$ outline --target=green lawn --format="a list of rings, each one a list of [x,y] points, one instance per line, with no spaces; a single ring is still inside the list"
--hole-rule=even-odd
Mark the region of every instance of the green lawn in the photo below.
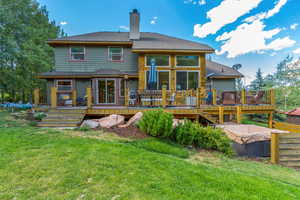
[[[116,200],[125,199],[133,200],[138,199],[168,199],[172,200],[183,199],[263,199],[300,199],[300,172],[295,170],[272,165],[261,162],[227,158],[217,153],[203,152],[199,153],[185,149],[169,142],[150,138],[137,141],[119,138],[113,134],[93,131],[87,132],[50,130],[30,127],[23,121],[14,121],[5,113],[0,113],[0,199],[112,199]]]

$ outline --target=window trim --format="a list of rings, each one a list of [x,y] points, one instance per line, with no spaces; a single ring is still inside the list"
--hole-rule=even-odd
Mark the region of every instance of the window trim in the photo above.
[[[122,78],[120,79],[119,80],[119,97],[125,97],[125,91],[127,83],[126,84],[126,79]],[[124,95],[121,94],[121,83],[123,79],[124,81],[124,88],[125,86],[124,91]]]
[[[124,62],[124,51],[123,47],[119,46],[109,46],[108,49],[108,60],[111,62],[116,62],[117,63]],[[111,57],[110,50],[112,48],[121,48],[121,60],[112,60],[112,55]]]
[[[155,70],[158,72],[169,72],[169,87],[168,87],[170,91],[171,85],[171,70],[169,70],[165,69],[167,70]],[[147,88],[147,80],[148,82],[147,77],[147,72],[151,70],[150,69],[146,69],[144,73],[145,73],[145,86],[146,90],[150,90],[148,89]],[[158,85],[157,83],[157,87],[156,90],[160,90],[157,88],[159,88],[159,84]],[[158,84],[159,83],[159,76],[158,76],[157,81]]]
[[[55,85],[56,87],[58,92],[72,92],[74,88],[74,84],[73,81],[75,80],[69,79],[56,79],[55,82],[56,80]],[[58,87],[58,82],[61,81],[69,81],[71,84],[71,90],[59,90]]]
[[[145,55],[145,67],[149,67],[149,68],[152,66],[147,65],[147,57],[150,56],[156,56],[154,55],[159,56],[168,56],[169,60],[169,65],[162,66],[158,65],[155,67],[162,67],[167,68],[171,67],[171,56],[170,55],[158,54],[149,54]]]
[[[98,78],[94,79],[96,80],[96,101],[97,103],[95,104],[102,105],[113,105],[117,104],[117,91],[116,93],[117,80],[114,78]],[[115,91],[114,92],[114,102],[112,103],[99,103],[99,80],[105,80],[106,83],[108,80],[113,80],[114,82]],[[106,84],[106,91],[107,89],[107,83]],[[107,97],[106,95],[106,99],[107,101]]]
[[[198,55],[176,55],[175,58],[175,67],[180,68],[190,68],[188,67],[193,68],[200,68],[201,67],[201,63],[200,56]],[[192,66],[181,66],[177,65],[177,57],[179,56],[197,56],[198,58],[198,65]]]
[[[175,73],[175,90],[177,91],[177,72],[187,72],[185,73],[193,72],[197,72],[198,74],[198,87],[196,88],[199,88],[200,78],[201,78],[200,75],[201,72],[198,70],[176,70]],[[186,89],[187,88],[186,90],[190,90],[188,87],[188,75],[187,73],[187,78],[186,87],[187,85]],[[183,90],[178,90],[178,91],[182,91]]]
[[[86,50],[85,46],[81,47],[83,46],[70,46],[69,49],[69,61],[72,62],[82,62],[86,61]],[[73,59],[72,56],[72,48],[83,48],[83,51],[84,59],[82,60]]]

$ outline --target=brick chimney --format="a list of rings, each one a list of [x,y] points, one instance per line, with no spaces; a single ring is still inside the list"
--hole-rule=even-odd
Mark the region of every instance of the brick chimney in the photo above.
[[[129,38],[132,40],[139,40],[140,38],[140,14],[137,9],[133,9],[131,13],[130,11],[130,29]]]

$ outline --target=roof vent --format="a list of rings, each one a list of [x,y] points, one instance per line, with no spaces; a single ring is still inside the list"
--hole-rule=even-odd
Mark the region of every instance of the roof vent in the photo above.
[[[130,11],[130,28],[129,39],[134,40],[139,40],[140,38],[140,14],[137,9],[133,9],[131,13]]]

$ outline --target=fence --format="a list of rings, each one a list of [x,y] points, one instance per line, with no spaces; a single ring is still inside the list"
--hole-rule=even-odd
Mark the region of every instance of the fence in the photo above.
[[[300,125],[290,124],[288,123],[274,122],[273,127],[280,130],[287,131],[284,133],[272,133],[271,140],[271,162],[275,164],[279,164],[284,165],[289,167],[300,168]]]

